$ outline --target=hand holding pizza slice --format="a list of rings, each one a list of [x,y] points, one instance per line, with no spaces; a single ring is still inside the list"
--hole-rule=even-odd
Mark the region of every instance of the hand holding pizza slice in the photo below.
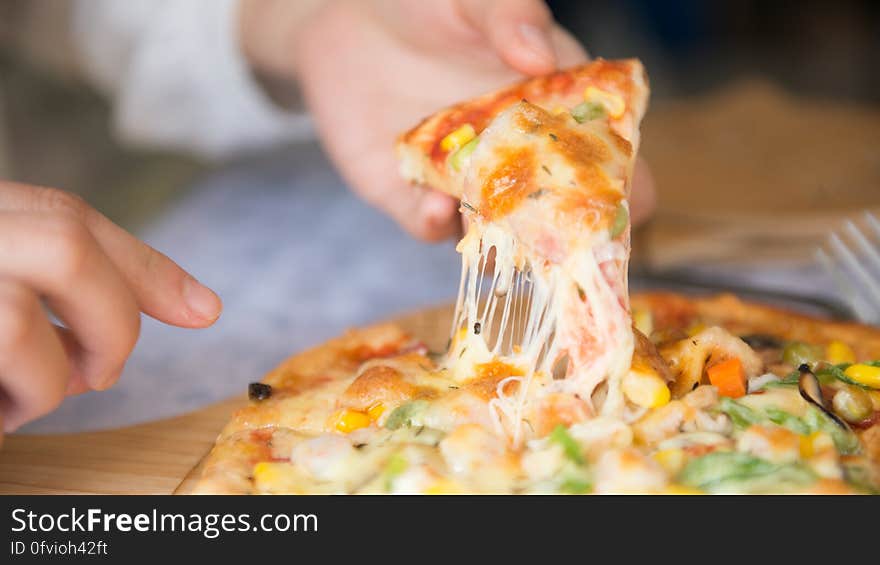
[[[624,406],[619,381],[631,367],[633,341],[627,291],[627,266],[629,254],[629,189],[639,141],[638,126],[646,108],[648,89],[643,67],[637,60],[601,61],[540,77],[441,111],[401,137],[398,147],[404,176],[414,183],[427,184],[459,198],[471,226],[458,248],[463,257],[462,284],[457,311],[456,333],[450,347],[449,360],[464,379],[478,366],[499,361],[518,370],[499,386],[495,408],[499,425],[519,440],[529,410],[540,410],[542,397],[561,392],[581,399],[584,412],[619,416]],[[526,322],[515,325],[522,312]]]

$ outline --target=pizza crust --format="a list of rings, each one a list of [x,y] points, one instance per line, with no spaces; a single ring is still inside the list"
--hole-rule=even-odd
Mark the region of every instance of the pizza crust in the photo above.
[[[653,313],[655,329],[686,328],[699,319],[707,325],[719,325],[737,335],[764,334],[776,337],[785,341],[800,341],[823,344],[836,340],[842,341],[850,345],[859,359],[880,359],[880,328],[854,322],[827,319],[810,316],[786,309],[761,303],[745,301],[730,293],[707,296],[686,296],[669,292],[645,292],[632,295],[631,305],[634,310],[645,310]]]

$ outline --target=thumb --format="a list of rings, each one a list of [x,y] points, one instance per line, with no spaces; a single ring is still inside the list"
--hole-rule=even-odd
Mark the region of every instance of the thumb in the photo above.
[[[356,181],[353,177],[348,179],[351,186],[361,197],[374,207],[387,213],[406,231],[415,238],[428,242],[437,242],[450,238],[459,232],[458,199],[424,185],[412,186],[401,177],[393,160],[376,160],[371,162],[361,175],[361,179],[374,179],[365,183]],[[377,179],[393,179],[391,183],[381,182]]]
[[[448,195],[425,186],[400,185],[394,193],[394,198],[367,198],[376,206],[390,215],[412,236],[425,242],[439,242],[454,236],[459,232],[458,200]]]
[[[633,225],[638,225],[648,220],[655,209],[657,204],[657,198],[654,180],[650,169],[645,161],[641,158],[637,160],[634,169],[632,191],[630,198],[630,202],[632,221]]]
[[[557,57],[551,38],[553,19],[551,12],[542,0],[458,0],[463,18],[487,39],[501,59],[516,71],[529,75],[537,75],[551,72],[557,68]]]

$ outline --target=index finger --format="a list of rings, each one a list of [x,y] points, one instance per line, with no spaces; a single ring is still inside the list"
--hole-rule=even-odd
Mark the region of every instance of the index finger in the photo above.
[[[54,189],[11,183],[0,183],[0,209],[40,212],[64,215],[78,220],[89,230],[103,250],[113,263],[133,293],[139,308],[145,313],[165,323],[182,327],[199,328],[209,326],[215,322],[222,310],[222,304],[218,296],[165,255],[139,240],[74,195]]]

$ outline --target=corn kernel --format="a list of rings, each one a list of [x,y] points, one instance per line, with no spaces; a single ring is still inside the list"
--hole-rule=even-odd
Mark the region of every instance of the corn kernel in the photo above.
[[[663,406],[670,401],[670,392],[665,382],[650,367],[642,366],[633,366],[623,379],[622,388],[624,395],[633,403],[646,408],[654,408]]]
[[[670,484],[663,489],[662,494],[667,495],[699,495],[706,494],[702,490],[695,488],[682,485],[674,484]]]
[[[430,495],[459,494],[463,492],[457,483],[451,480],[443,478],[445,479],[439,479],[424,490],[424,494]]]
[[[371,421],[375,422],[380,418],[385,411],[385,407],[383,403],[377,402],[368,408],[367,413]]]
[[[255,482],[265,485],[269,483],[276,483],[284,476],[282,466],[290,467],[285,463],[263,461],[255,464],[252,472]]]
[[[264,482],[271,479],[276,472],[276,471],[272,462],[259,462],[255,464],[252,473],[255,481]]]
[[[472,125],[468,123],[461,126],[443,138],[440,145],[442,150],[449,152],[456,150],[464,145],[476,137],[476,133]]]
[[[844,372],[845,375],[854,381],[865,386],[875,389],[880,389],[880,367],[876,367],[864,364],[855,364],[849,366]]]
[[[332,419],[332,427],[342,433],[349,433],[358,429],[369,426],[371,423],[370,417],[366,413],[349,409],[344,409],[337,412]]]
[[[299,493],[301,490],[301,485],[297,479],[294,471],[294,467],[289,463],[283,462],[263,461],[255,464],[252,471],[255,491],[263,493],[271,492],[278,493]]]
[[[652,456],[654,459],[668,474],[673,475],[677,474],[684,466],[686,462],[686,456],[683,450],[678,448],[672,448],[670,449],[666,449],[655,452]]]
[[[835,449],[832,437],[827,433],[818,431],[805,436],[800,436],[800,454],[802,458],[810,458],[819,453]]]
[[[799,451],[802,458],[809,458],[813,456],[814,452],[813,441],[813,437],[817,432],[806,436],[800,436],[800,447]]]
[[[851,347],[845,343],[835,340],[828,344],[826,351],[826,360],[831,364],[854,363],[856,362],[855,354]]]
[[[598,102],[604,107],[611,118],[618,118],[622,116],[626,109],[626,103],[622,97],[614,93],[599,89],[593,86],[588,86],[585,91],[584,96],[585,101],[590,102]]]
[[[653,314],[648,310],[634,309],[632,315],[633,319],[633,323],[637,330],[646,336],[650,336],[653,332]]]

